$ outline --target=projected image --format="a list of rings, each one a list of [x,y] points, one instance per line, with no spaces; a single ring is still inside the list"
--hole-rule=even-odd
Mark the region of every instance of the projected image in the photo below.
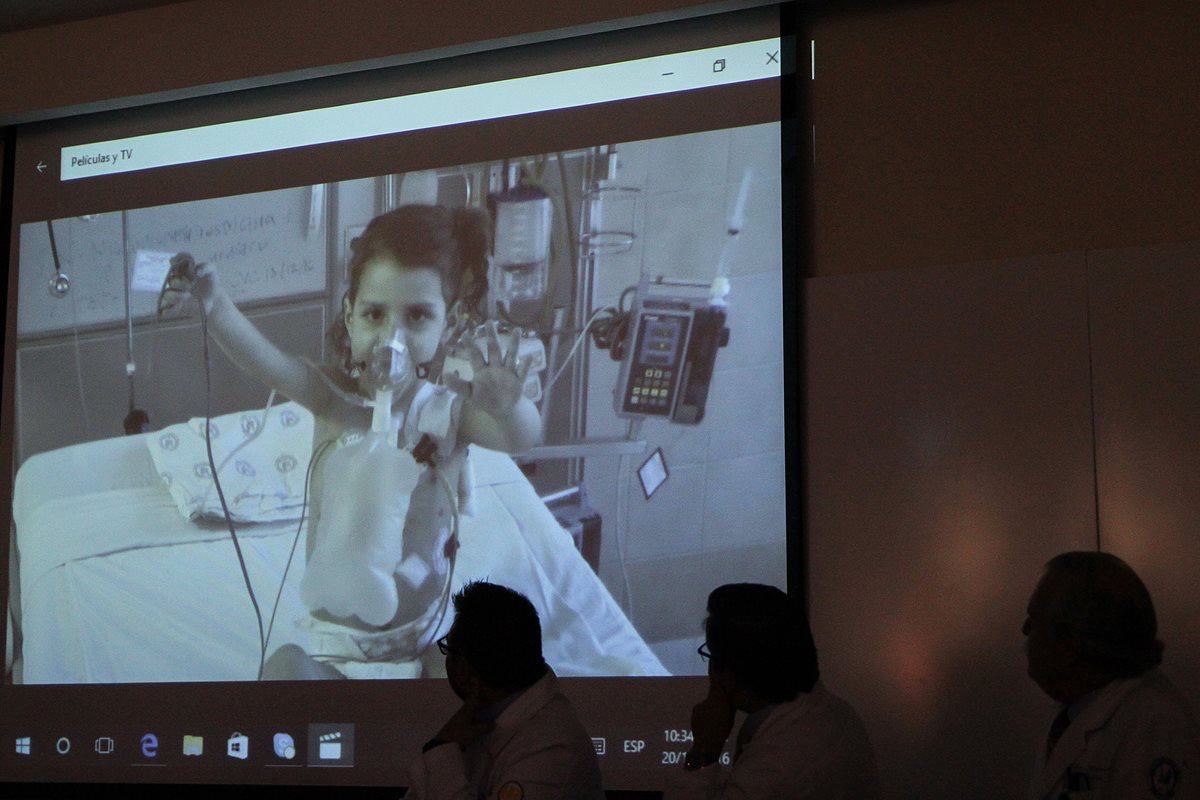
[[[476,578],[506,584],[529,596],[541,615],[546,659],[560,676],[645,676],[704,673],[697,654],[704,597],[716,585],[737,580],[786,585],[783,340],[779,127],[767,124],[26,224],[19,231],[13,569],[8,675],[13,683],[101,683],[439,677],[444,666],[435,643],[453,623],[448,594]],[[638,472],[653,453],[656,467],[652,493]]]

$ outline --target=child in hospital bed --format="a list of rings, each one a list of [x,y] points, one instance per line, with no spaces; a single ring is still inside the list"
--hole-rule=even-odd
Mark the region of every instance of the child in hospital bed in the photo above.
[[[474,372],[469,383],[449,373],[437,387],[426,378],[441,345],[453,349],[464,345],[446,340],[455,308],[469,307],[486,289],[489,221],[485,213],[475,209],[409,205],[376,217],[351,247],[348,290],[329,336],[334,365],[319,366],[279,350],[244,317],[221,287],[212,265],[196,265],[186,253],[174,257],[162,303],[167,308],[194,294],[202,304],[211,336],[240,368],[310,410],[315,416],[303,598],[311,613],[300,625],[308,629],[310,652],[286,644],[270,655],[263,677],[277,679],[416,676],[420,655],[436,632],[455,546],[452,521],[468,443],[515,454],[537,444],[541,427],[537,409],[521,392],[529,365],[517,357],[518,330],[503,355],[495,328],[490,328],[487,361],[469,338],[465,344]]]

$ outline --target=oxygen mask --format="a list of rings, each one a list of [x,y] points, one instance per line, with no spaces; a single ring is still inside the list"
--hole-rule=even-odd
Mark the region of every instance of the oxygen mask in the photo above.
[[[391,429],[391,408],[394,397],[411,386],[416,377],[416,370],[403,333],[399,328],[377,342],[361,370],[361,385],[372,393],[373,420],[372,429],[378,431],[385,431]]]

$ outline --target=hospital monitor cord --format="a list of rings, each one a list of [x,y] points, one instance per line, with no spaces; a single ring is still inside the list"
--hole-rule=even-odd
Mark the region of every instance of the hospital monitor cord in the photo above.
[[[211,434],[212,423],[211,410],[211,358],[206,310],[203,303],[199,303],[199,312],[202,331],[205,372],[205,422],[204,435],[208,462],[214,484],[247,591],[255,612],[258,629],[260,648],[258,679],[261,680],[266,658],[267,635],[264,629],[262,614],[250,578],[243,553],[218,475],[218,469],[213,456]]]
[[[262,681],[265,665],[267,648],[279,605],[300,536],[306,519],[309,488],[315,466],[333,441],[324,442],[313,455],[306,471],[302,502],[301,515],[273,606],[269,622],[265,630],[260,607],[249,576],[244,556],[219,478],[219,471],[212,451],[211,434],[211,361],[207,317],[204,305],[200,302],[199,309],[202,332],[205,369],[205,441],[208,464],[247,592],[254,609],[259,632],[260,654],[256,680]],[[446,579],[440,594],[437,609],[417,639],[422,653],[432,641],[430,634],[440,629],[448,612],[459,543],[460,513],[458,509],[458,498],[442,473],[432,461],[428,464],[434,471],[450,502],[452,513],[452,530],[446,546],[449,565]],[[259,426],[259,433],[265,427],[265,423]],[[268,399],[268,408],[273,400]]]

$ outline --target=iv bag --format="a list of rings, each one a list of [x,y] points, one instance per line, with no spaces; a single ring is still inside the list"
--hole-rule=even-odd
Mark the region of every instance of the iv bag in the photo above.
[[[490,196],[495,224],[493,272],[488,284],[494,301],[508,305],[515,301],[537,300],[544,296],[548,282],[550,240],[552,231],[552,206],[549,197],[537,187],[520,185],[508,191]]]

